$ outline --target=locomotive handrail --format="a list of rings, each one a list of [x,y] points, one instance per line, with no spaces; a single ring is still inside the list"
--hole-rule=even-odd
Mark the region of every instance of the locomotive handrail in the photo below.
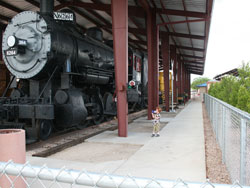
[[[55,73],[58,68],[58,66],[56,66],[54,70],[46,83],[44,87],[39,95],[38,100],[39,100],[47,87],[53,77]]]
[[[2,96],[2,97],[6,97],[4,96],[6,95],[8,90],[16,77],[14,75],[11,80],[8,84],[8,85],[5,90]]]

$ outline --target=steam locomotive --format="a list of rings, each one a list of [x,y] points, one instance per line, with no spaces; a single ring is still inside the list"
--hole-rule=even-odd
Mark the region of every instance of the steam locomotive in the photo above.
[[[13,88],[10,96],[6,97],[5,94],[0,99],[0,128],[16,127],[25,129],[29,137],[44,140],[48,138],[52,131],[53,127],[57,129],[63,129],[71,127],[83,128],[91,121],[97,125],[105,119],[116,114],[115,77],[113,51],[111,42],[104,43],[101,30],[97,28],[89,28],[85,34],[77,27],[75,14],[69,10],[65,10],[60,12],[53,12],[53,1],[40,1],[41,7],[40,12],[25,11],[14,16],[3,34],[2,47],[4,63],[12,75],[11,81],[6,91],[11,87]],[[144,105],[147,98],[147,57],[129,48],[129,56],[127,100],[130,107],[133,108]]]

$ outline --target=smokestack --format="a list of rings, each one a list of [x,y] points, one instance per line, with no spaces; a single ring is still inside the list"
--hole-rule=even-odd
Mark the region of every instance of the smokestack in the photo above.
[[[40,0],[40,13],[42,14],[51,15],[53,14],[54,4],[54,0]]]

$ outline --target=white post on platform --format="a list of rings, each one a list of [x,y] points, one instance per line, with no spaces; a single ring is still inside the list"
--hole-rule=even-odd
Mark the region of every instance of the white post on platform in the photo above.
[[[171,108],[173,113],[174,111],[174,103],[173,105],[174,101],[174,88],[173,84],[174,76],[174,60],[171,60],[171,66],[172,70],[171,73],[172,79],[171,80],[172,84],[171,82],[172,88],[172,92],[171,99],[172,107]]]

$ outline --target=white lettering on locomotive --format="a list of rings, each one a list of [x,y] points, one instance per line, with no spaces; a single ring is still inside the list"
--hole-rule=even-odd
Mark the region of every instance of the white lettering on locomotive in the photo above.
[[[73,21],[73,13],[59,12],[54,12],[54,19],[57,20],[72,21]]]

